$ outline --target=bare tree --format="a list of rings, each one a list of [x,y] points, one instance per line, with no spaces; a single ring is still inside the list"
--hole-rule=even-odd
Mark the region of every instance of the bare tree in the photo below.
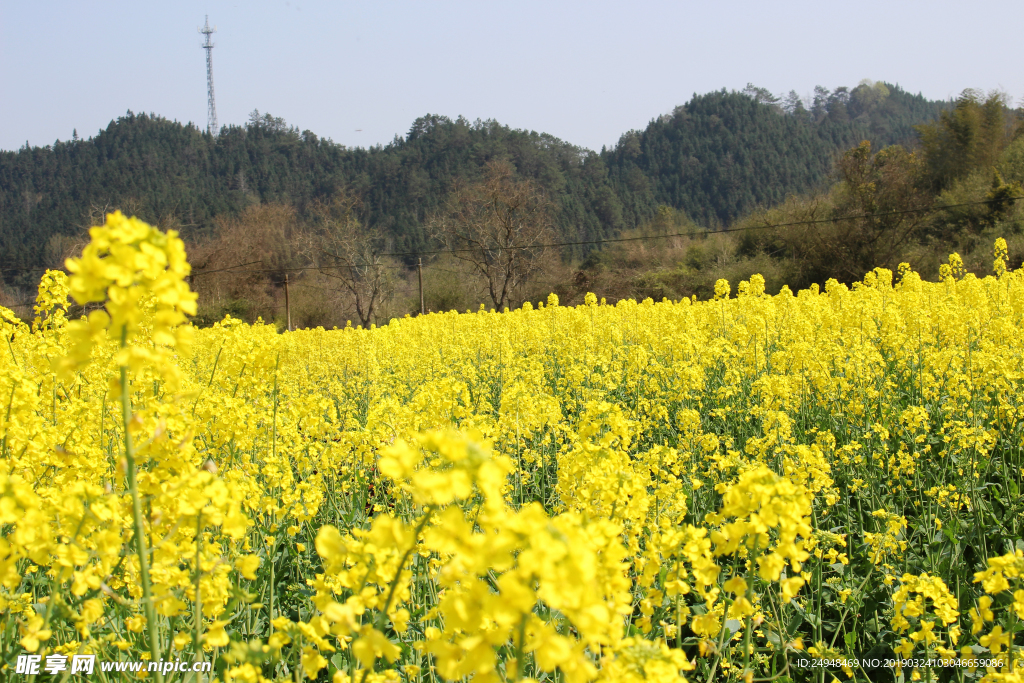
[[[932,199],[919,183],[921,162],[918,156],[898,146],[890,146],[872,155],[870,143],[865,141],[844,154],[836,163],[837,183],[827,195],[816,195],[809,198],[792,197],[763,215],[764,227],[779,225],[778,229],[744,239],[761,242],[761,249],[769,253],[786,252],[791,263],[799,269],[799,275],[794,274],[794,286],[815,282],[822,283],[832,276],[847,282],[858,281],[876,266],[895,270],[911,245],[921,237],[926,227]]]
[[[322,275],[332,282],[351,300],[360,323],[366,328],[379,317],[382,309],[394,295],[395,283],[394,271],[398,266],[394,260],[383,255],[388,241],[379,230],[367,228],[357,216],[358,199],[341,191],[329,201],[316,200],[309,209],[314,225],[314,231],[306,241],[305,254]]]
[[[126,196],[117,201],[105,201],[102,205],[97,203],[90,203],[89,207],[83,212],[83,222],[79,227],[86,231],[94,226],[99,226],[105,223],[107,214],[119,210],[125,215],[130,217],[134,216],[150,220],[152,218],[145,216],[145,206],[143,200],[136,196]]]
[[[515,179],[513,168],[507,162],[495,161],[488,164],[483,181],[469,185],[457,184],[448,196],[443,208],[432,216],[429,225],[432,236],[439,240],[457,257],[471,264],[484,278],[494,306],[499,310],[509,304],[530,276],[538,269],[540,259],[553,239],[552,222],[553,206],[531,180]]]
[[[192,287],[199,292],[199,308],[230,306],[232,311],[218,311],[218,317],[225,312],[250,321],[258,316],[272,320],[283,308],[281,299],[285,275],[302,266],[301,256],[296,253],[295,243],[302,238],[301,226],[294,208],[290,205],[270,203],[249,206],[238,215],[218,220],[219,233],[217,238],[189,245],[189,258],[192,265]]]
[[[67,258],[79,256],[88,242],[88,235],[83,230],[74,234],[55,233],[49,237],[44,249],[44,267],[60,270],[64,269]]]

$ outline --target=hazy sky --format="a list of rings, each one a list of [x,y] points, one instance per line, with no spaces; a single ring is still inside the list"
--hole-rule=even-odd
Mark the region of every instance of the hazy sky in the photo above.
[[[325,0],[125,2],[35,2],[0,0],[0,150],[46,144],[73,136],[89,137],[129,109],[206,126],[205,56],[197,29],[207,13],[217,27],[214,69],[219,123],[244,124],[253,108],[282,117],[289,123],[352,147],[387,143],[425,113],[495,119],[506,125],[549,133],[595,150],[699,93],[724,88],[741,90],[749,81],[779,93],[809,94],[815,85],[854,86],[863,78],[893,82],[932,98],[949,98],[967,87],[1006,90],[1017,103],[1024,95],[1024,54],[1019,38],[1024,18],[1024,1],[996,0],[978,6],[961,0],[826,2],[771,2],[748,0],[729,2],[486,2],[330,2]]]

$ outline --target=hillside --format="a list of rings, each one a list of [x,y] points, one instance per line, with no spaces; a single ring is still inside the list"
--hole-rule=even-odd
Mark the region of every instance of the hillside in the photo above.
[[[456,179],[473,180],[490,159],[508,158],[520,174],[541,185],[559,208],[555,226],[562,237],[576,241],[604,238],[637,226],[653,216],[659,205],[671,206],[707,225],[725,224],[753,208],[823,184],[836,154],[863,138],[871,139],[876,146],[908,140],[914,124],[934,118],[944,105],[907,94],[898,87],[874,84],[820,95],[807,107],[791,98],[785,105],[762,90],[701,95],[640,131],[628,132],[613,149],[596,153],[540,133],[512,129],[494,122],[426,116],[416,120],[406,135],[385,146],[350,149],[287,125],[282,119],[254,112],[246,126],[225,126],[216,139],[194,127],[151,115],[127,113],[93,137],[0,153],[0,265],[7,283],[32,279],[18,270],[59,264],[69,235],[78,234],[105,211],[119,208],[194,238],[215,231],[218,218],[234,216],[252,203],[276,201],[294,205],[301,214],[309,202],[346,188],[361,197],[361,217],[367,224],[384,228],[400,251],[418,251],[429,244],[421,223],[440,203]]]
[[[511,129],[491,121],[473,123],[436,116],[421,117],[405,136],[384,147],[350,149],[289,126],[276,117],[254,115],[247,125],[225,127],[216,139],[191,126],[148,115],[128,113],[91,139],[59,142],[52,146],[0,153],[0,248],[6,268],[38,266],[47,259],[47,244],[57,235],[77,232],[105,210],[120,208],[162,225],[179,227],[187,237],[213,230],[217,217],[234,215],[252,203],[278,201],[293,204],[301,211],[312,198],[327,197],[343,187],[360,195],[365,222],[383,227],[395,238],[396,249],[421,250],[426,242],[419,223],[442,199],[456,178],[474,178],[489,159],[508,157],[522,175],[535,179],[558,200],[560,232],[585,239],[602,238],[623,228],[615,209],[616,199],[599,156],[543,134]]]
[[[916,140],[913,126],[936,118],[949,104],[930,101],[886,83],[862,84],[852,89],[838,88],[834,93],[819,87],[809,108],[791,92],[785,104],[762,89],[750,87],[742,93],[722,91],[699,96],[665,116],[653,120],[645,130],[626,133],[615,147],[602,154],[617,190],[624,197],[639,194],[642,199],[636,213],[642,214],[652,205],[664,205],[683,210],[702,225],[727,225],[755,207],[778,204],[789,194],[804,192],[825,185],[838,152],[869,139],[876,150],[891,144],[913,144]]]

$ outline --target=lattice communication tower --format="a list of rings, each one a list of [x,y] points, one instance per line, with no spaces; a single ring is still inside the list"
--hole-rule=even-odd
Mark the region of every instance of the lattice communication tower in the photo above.
[[[205,42],[200,46],[206,50],[208,93],[208,130],[215,138],[218,134],[218,126],[215,102],[212,57],[212,50],[215,46],[211,39],[211,35],[216,31],[216,27],[210,28],[207,14],[205,26],[198,29],[200,33],[205,34]]]

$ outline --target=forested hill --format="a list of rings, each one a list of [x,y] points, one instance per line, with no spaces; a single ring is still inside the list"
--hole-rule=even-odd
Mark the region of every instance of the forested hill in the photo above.
[[[158,117],[128,113],[91,139],[59,142],[51,146],[0,153],[0,268],[36,266],[60,249],[60,235],[78,231],[105,211],[120,208],[165,226],[177,225],[186,237],[212,229],[218,216],[232,215],[254,202],[282,201],[296,205],[301,212],[311,199],[328,197],[342,189],[358,194],[366,222],[384,227],[395,239],[394,248],[407,251],[426,248],[426,237],[421,226],[423,218],[442,201],[456,179],[472,180],[480,175],[487,160],[508,157],[522,175],[536,179],[556,201],[561,233],[589,240],[610,235],[624,227],[617,200],[600,156],[543,134],[511,129],[491,121],[473,123],[431,115],[416,120],[407,136],[382,147],[347,148],[286,125],[280,118],[254,115],[246,126],[226,126],[216,139],[198,129]]]
[[[406,136],[370,149],[344,147],[287,125],[283,120],[255,112],[245,126],[225,126],[216,139],[194,127],[150,115],[127,113],[94,137],[0,153],[0,267],[9,283],[16,269],[56,264],[67,235],[77,233],[106,210],[121,209],[195,236],[215,229],[216,217],[233,215],[254,202],[280,201],[294,204],[301,212],[311,199],[327,197],[343,189],[360,195],[365,222],[384,227],[395,239],[394,248],[407,252],[425,248],[428,242],[421,223],[457,179],[474,180],[490,159],[509,158],[521,175],[537,180],[558,206],[557,226],[564,237],[576,241],[608,237],[648,219],[662,203],[682,210],[705,225],[723,224],[754,207],[822,184],[835,154],[867,137],[877,145],[912,139],[912,125],[934,118],[944,105],[877,83],[833,93],[820,89],[808,107],[793,97],[784,103],[762,90],[702,95],[653,122],[643,131],[627,133],[616,147],[598,154],[543,134],[511,129],[497,123],[429,116],[418,119]]]
[[[626,133],[612,150],[602,152],[617,191],[626,199],[642,190],[641,207],[662,204],[682,209],[697,222],[710,226],[727,224],[757,206],[770,206],[783,200],[787,194],[806,191],[826,183],[837,152],[869,139],[876,150],[891,144],[912,144],[917,140],[913,126],[934,119],[950,103],[929,101],[919,95],[911,95],[896,86],[882,83],[863,83],[852,90],[840,87],[834,92],[818,87],[808,107],[794,92],[783,100],[750,85],[743,93],[722,91],[698,96],[666,115],[652,121],[645,130]]]

